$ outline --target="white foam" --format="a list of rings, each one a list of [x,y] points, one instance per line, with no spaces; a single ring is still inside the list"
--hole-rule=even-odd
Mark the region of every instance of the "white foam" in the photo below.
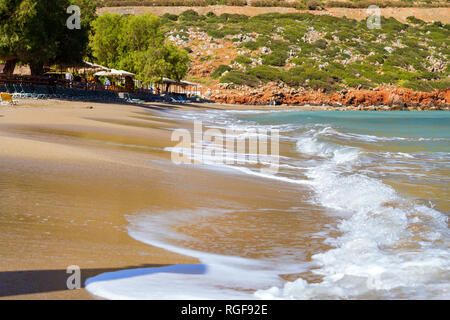
[[[358,140],[368,142],[381,142],[385,141],[389,142],[393,141],[397,141],[401,142],[406,141],[412,142],[413,141],[448,141],[448,138],[435,138],[413,137],[407,137],[385,136],[378,136],[362,134],[343,132],[330,127],[327,127],[326,131],[322,132],[322,134],[332,136],[338,136],[347,139],[354,140]]]
[[[239,171],[243,172],[247,174],[257,176],[262,178],[276,180],[293,184],[306,185],[311,185],[313,182],[309,180],[303,179],[294,179],[274,174],[268,174],[253,170],[250,169],[245,167],[241,167],[233,166],[232,168]]]
[[[229,161],[233,162],[233,161],[237,162],[237,153],[231,157],[227,157],[226,155],[218,157],[202,155],[198,156],[189,148],[167,147],[166,146],[165,151],[174,152],[186,155],[193,161],[206,165],[204,169],[219,169],[238,172],[266,179],[276,180],[293,184],[305,185],[309,185],[313,183],[312,181],[304,179],[295,179],[271,173],[270,170],[252,169],[242,166],[225,164]],[[275,160],[271,162],[263,161],[259,161],[260,164],[268,168],[275,163],[277,167],[281,167],[298,170],[307,168],[303,167],[299,167],[288,165],[278,165]],[[242,156],[238,162],[250,164],[254,161],[243,158]],[[268,155],[264,158],[269,159],[276,156]],[[246,157],[251,156],[248,153],[243,155]],[[225,151],[218,147],[217,151]]]
[[[359,150],[353,147],[340,147],[331,145],[326,143],[320,142],[318,136],[328,129],[326,128],[320,131],[314,131],[312,130],[301,136],[297,140],[297,151],[310,155],[328,158],[335,163],[340,164],[348,162],[353,162],[357,160],[360,155]]]
[[[337,238],[329,238],[326,242],[336,248],[312,256],[312,260],[319,267],[312,272],[324,277],[320,283],[308,283],[302,279],[287,283],[282,287],[274,287],[270,289],[257,291],[255,295],[260,298],[267,299],[367,298],[368,297],[432,299],[441,298],[446,299],[450,298],[450,257],[449,246],[450,235],[446,216],[431,208],[421,205],[413,205],[398,195],[394,189],[379,180],[351,170],[338,170],[341,164],[351,165],[357,160],[358,150],[352,151],[352,156],[340,157],[347,152],[345,147],[341,148],[316,141],[319,135],[316,130],[299,138],[298,151],[324,158],[322,164],[307,171],[307,176],[313,180],[312,186],[316,193],[316,201],[344,218],[338,226],[341,236]]]
[[[177,253],[197,258],[200,262],[199,264],[176,265],[156,268],[146,268],[126,270],[101,274],[86,281],[86,289],[93,294],[109,299],[248,299],[255,299],[253,292],[258,289],[267,288],[273,285],[281,285],[283,280],[278,276],[280,272],[292,272],[294,267],[281,267],[268,262],[238,257],[201,252],[175,246],[162,239],[177,237],[179,236],[167,228],[174,220],[192,218],[192,212],[171,212],[162,214],[155,213],[147,216],[130,217],[129,234],[139,241]],[[195,215],[202,214],[201,210],[195,212]],[[206,211],[206,215],[215,214]],[[295,270],[299,269],[297,265]]]

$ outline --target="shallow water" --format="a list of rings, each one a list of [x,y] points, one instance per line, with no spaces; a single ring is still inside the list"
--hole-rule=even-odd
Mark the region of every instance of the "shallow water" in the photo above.
[[[140,241],[200,259],[199,265],[104,274],[88,280],[87,290],[107,298],[175,298],[319,299],[323,298],[342,299],[375,298],[393,299],[418,298],[433,299],[450,297],[450,235],[448,226],[450,167],[450,114],[442,112],[313,112],[180,111],[168,114],[174,119],[184,118],[188,122],[201,119],[204,125],[222,130],[229,128],[239,129],[243,136],[251,136],[256,128],[277,129],[280,133],[279,172],[262,174],[258,167],[249,163],[235,164],[217,164],[206,158],[196,159],[196,168],[217,171],[217,175],[238,175],[263,184],[272,199],[261,198],[257,206],[250,207],[226,200],[228,195],[223,193],[222,202],[192,209],[166,212],[153,209],[130,216],[129,234]],[[217,145],[202,141],[201,146],[217,149]],[[248,197],[257,197],[253,191]]]

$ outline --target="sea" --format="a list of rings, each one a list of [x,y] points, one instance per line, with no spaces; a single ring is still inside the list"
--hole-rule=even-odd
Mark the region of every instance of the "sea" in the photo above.
[[[207,170],[218,175],[235,175],[255,182],[255,188],[248,191],[249,197],[257,198],[259,188],[267,188],[256,203],[246,206],[242,203],[218,203],[195,208],[162,212],[154,208],[128,216],[128,235],[144,243],[198,259],[200,263],[125,270],[101,274],[86,281],[86,289],[96,295],[109,299],[450,299],[450,235],[448,218],[450,213],[450,113],[443,111],[410,112],[394,111],[298,111],[181,110],[164,112],[163,117],[184,121],[187,125],[200,120],[203,127],[222,131],[233,129],[242,139],[266,134],[269,142],[273,132],[277,132],[279,141],[278,154],[270,154],[277,159],[277,171],[260,170],[267,163],[247,161],[236,163],[221,163],[172,146],[166,148],[167,152],[187,153],[196,163],[186,166],[186,170]],[[193,146],[221,150],[224,146],[215,141],[192,141]],[[250,150],[240,151],[250,157]]]

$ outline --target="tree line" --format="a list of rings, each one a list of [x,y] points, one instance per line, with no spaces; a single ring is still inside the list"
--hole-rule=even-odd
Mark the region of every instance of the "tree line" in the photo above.
[[[33,75],[42,75],[45,66],[58,65],[75,65],[86,59],[113,68],[126,70],[137,74],[137,78],[145,83],[156,82],[164,77],[180,80],[184,77],[188,70],[190,60],[187,52],[165,39],[165,35],[160,18],[150,14],[141,16],[112,14],[106,13],[100,16],[96,15],[97,0],[0,0],[0,59],[5,62],[4,73],[12,73],[16,64],[20,63],[29,65]],[[77,5],[80,9],[80,29],[71,29],[67,27],[67,21],[70,16],[66,9],[71,5]]]

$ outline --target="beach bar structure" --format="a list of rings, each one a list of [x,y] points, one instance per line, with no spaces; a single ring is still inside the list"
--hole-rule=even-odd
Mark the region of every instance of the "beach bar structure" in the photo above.
[[[107,70],[101,71],[94,73],[95,78],[96,77],[113,77],[124,78],[125,80],[125,90],[129,92],[133,91],[134,89],[134,82],[133,78],[136,77],[134,73],[129,72],[122,70],[111,69]]]
[[[49,67],[45,74],[37,76],[25,74],[6,74],[0,73],[0,90],[14,95],[18,97],[48,98],[52,97],[65,99],[105,101],[120,101],[124,99],[134,102],[138,101],[177,102],[200,101],[202,97],[202,85],[188,81],[163,78],[151,85],[143,85],[141,81],[137,80],[135,74],[127,71],[114,69],[86,61],[74,64]],[[108,77],[110,81],[103,83],[99,77]]]
[[[95,72],[102,71],[106,71],[110,70],[109,68],[104,66],[86,61],[82,61],[81,63],[67,65],[61,64],[63,65],[59,65],[61,73],[65,70],[74,72],[75,71],[80,74],[91,74]]]
[[[161,82],[153,84],[153,88],[157,89],[160,93],[163,92],[169,93],[186,94],[196,94],[201,95],[201,90],[202,86],[199,84],[187,81],[181,80],[179,81],[163,77]]]

